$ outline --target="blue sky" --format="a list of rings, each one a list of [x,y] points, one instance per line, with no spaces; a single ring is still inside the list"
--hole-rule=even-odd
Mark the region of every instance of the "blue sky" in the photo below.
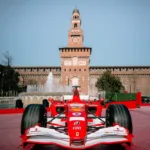
[[[0,60],[3,60],[3,54],[6,50],[13,58],[13,66],[60,66],[61,64],[59,53],[59,47],[67,46],[68,40],[68,31],[71,26],[70,21],[73,9],[77,7],[80,11],[82,19],[82,28],[84,31],[84,46],[92,47],[91,61],[90,66],[110,66],[139,65],[141,66],[146,65],[150,65],[150,0],[85,0],[0,0]]]

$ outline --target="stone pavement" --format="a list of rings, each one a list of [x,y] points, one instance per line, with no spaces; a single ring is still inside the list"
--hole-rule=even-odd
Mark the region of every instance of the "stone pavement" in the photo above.
[[[142,107],[134,110],[130,110],[132,116],[133,124],[134,136],[133,141],[133,145],[131,148],[125,145],[126,146],[118,145],[109,145],[111,146],[103,145],[99,146],[95,148],[90,149],[93,150],[149,150],[150,148],[150,133],[149,135],[150,129],[150,107],[148,106],[146,107]],[[10,115],[0,115],[0,150],[23,150],[20,145],[21,144],[20,133],[20,126],[21,118],[22,114],[14,114]],[[54,146],[46,145],[30,145],[23,149],[26,150],[63,150],[62,148]]]

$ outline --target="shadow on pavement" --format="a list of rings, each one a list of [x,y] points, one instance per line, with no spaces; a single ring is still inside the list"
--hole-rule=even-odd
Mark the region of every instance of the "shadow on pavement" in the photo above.
[[[123,145],[117,144],[115,145],[101,145],[93,148],[87,149],[85,150],[126,150],[126,149]],[[57,147],[58,146],[46,145],[36,145],[30,150],[67,150],[65,148]]]

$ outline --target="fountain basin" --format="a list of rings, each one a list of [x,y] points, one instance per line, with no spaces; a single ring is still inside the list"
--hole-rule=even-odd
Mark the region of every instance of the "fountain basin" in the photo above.
[[[43,99],[47,99],[50,98],[56,100],[62,100],[65,94],[66,95],[72,95],[72,93],[70,92],[43,92],[45,93],[39,92],[35,92],[29,93],[31,92],[28,92],[24,93],[20,93],[18,97],[18,99],[21,99],[24,105],[24,107],[25,107],[30,104],[42,104]]]

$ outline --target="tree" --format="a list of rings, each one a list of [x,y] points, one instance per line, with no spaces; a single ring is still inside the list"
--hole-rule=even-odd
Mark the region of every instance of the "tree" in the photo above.
[[[3,66],[11,66],[13,58],[12,59],[12,55],[11,57],[9,53],[7,50],[4,54],[3,52],[4,60],[1,62],[5,65]]]
[[[19,87],[18,85],[19,81],[19,76],[20,76],[18,72],[17,72],[12,68],[10,66],[6,66],[0,65],[0,79],[1,87],[0,85],[1,89],[1,95],[5,96],[7,91],[9,93],[7,94],[8,96],[10,92],[13,93],[17,91]]]
[[[0,97],[2,95],[3,91],[3,86],[5,71],[4,73],[5,67],[5,66],[0,64]]]
[[[97,79],[96,86],[98,89],[98,91],[104,91],[107,93],[105,94],[112,93],[110,97],[108,98],[110,98],[116,93],[120,93],[124,88],[121,81],[120,82],[120,78],[116,76],[111,74],[111,71],[108,70],[101,75],[103,76],[101,76]]]
[[[22,87],[19,87],[20,74],[14,70],[11,66],[12,62],[12,58],[9,54],[9,52],[6,52],[3,54],[4,58],[3,64],[4,65],[0,64],[0,96],[5,96],[14,95],[18,92],[21,92],[22,91]]]

